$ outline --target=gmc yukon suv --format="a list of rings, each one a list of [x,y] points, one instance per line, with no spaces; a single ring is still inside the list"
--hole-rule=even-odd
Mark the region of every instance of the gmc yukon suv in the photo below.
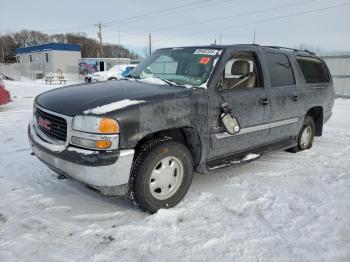
[[[161,208],[171,208],[181,201],[190,187],[194,171],[209,174],[220,168],[246,162],[256,155],[275,149],[294,151],[309,149],[312,145],[314,136],[321,136],[324,123],[330,118],[334,101],[334,89],[328,69],[324,62],[312,52],[278,47],[266,47],[255,45],[233,45],[227,46],[212,45],[208,46],[167,48],[158,50],[149,56],[130,73],[126,80],[76,85],[59,88],[39,95],[35,98],[33,119],[29,125],[28,133],[33,152],[40,160],[63,177],[69,177],[82,182],[108,196],[125,195],[138,207],[145,211],[154,212]]]

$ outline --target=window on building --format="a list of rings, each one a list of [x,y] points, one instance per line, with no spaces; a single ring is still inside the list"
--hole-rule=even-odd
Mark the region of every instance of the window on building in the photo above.
[[[267,52],[266,55],[271,85],[272,87],[287,86],[295,85],[295,81],[293,71],[289,60],[287,56],[283,54]]]
[[[32,57],[32,55],[29,55],[29,58],[30,62],[33,62]]]
[[[48,53],[45,54],[46,58],[46,62],[48,63],[49,61]]]
[[[322,61],[316,58],[308,57],[297,57],[297,60],[305,79],[307,83],[329,83],[330,81],[329,75],[325,66]]]

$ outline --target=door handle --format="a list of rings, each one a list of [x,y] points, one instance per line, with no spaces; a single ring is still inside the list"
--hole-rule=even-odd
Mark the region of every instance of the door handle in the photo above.
[[[269,103],[269,99],[266,97],[262,97],[264,98],[260,98],[260,104],[263,105],[268,105]]]
[[[298,95],[294,95],[292,98],[292,100],[296,102],[297,100],[298,102]]]

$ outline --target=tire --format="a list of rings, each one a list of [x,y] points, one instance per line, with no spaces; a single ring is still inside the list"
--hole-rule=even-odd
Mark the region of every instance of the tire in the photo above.
[[[153,140],[146,143],[139,149],[134,161],[131,171],[128,196],[130,201],[137,207],[147,212],[153,213],[162,208],[171,208],[178,204],[184,197],[191,185],[193,176],[193,162],[191,153],[186,146],[180,143],[173,141],[169,138],[162,138]]]
[[[307,115],[306,114],[303,125],[300,131],[299,132],[297,139],[297,146],[288,150],[291,152],[296,152],[306,150],[311,148],[312,146],[315,135],[315,125],[314,120],[311,116]]]
[[[91,82],[91,78],[86,77],[85,80],[86,83],[90,83]]]

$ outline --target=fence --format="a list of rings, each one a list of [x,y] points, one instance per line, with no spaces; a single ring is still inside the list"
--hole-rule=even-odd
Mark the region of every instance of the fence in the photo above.
[[[4,75],[12,79],[17,80],[21,80],[21,75],[22,77],[21,71],[18,67],[18,65],[16,64],[4,64],[0,63],[0,75]]]
[[[335,89],[336,95],[340,97],[350,97],[350,52],[331,52],[322,54],[322,56],[330,70],[332,76]]]
[[[0,74],[4,75],[15,80],[21,80],[22,76],[31,79],[35,79],[42,78],[44,74],[44,65],[41,63],[33,62],[31,63],[25,63],[5,64],[1,64],[0,62]]]

